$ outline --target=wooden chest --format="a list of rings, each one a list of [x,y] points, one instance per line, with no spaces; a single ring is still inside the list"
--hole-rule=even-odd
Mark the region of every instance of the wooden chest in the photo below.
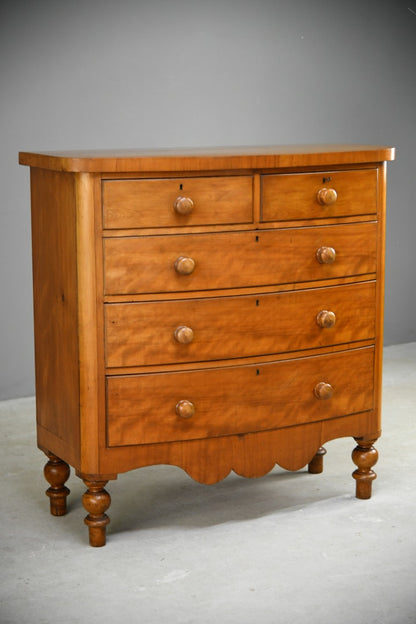
[[[92,546],[104,545],[110,498],[104,486],[122,472],[153,464],[179,465],[198,481],[210,484],[225,478],[231,470],[250,478],[268,473],[277,463],[290,471],[309,465],[309,472],[321,472],[324,442],[343,436],[354,436],[358,444],[353,452],[357,497],[370,498],[377,453],[372,444],[380,436],[385,188],[386,162],[395,156],[392,147],[317,145],[152,151],[20,153],[20,163],[31,167],[36,384],[38,445],[49,456],[45,469],[52,515],[65,514],[69,464],[88,487],[83,499]]]

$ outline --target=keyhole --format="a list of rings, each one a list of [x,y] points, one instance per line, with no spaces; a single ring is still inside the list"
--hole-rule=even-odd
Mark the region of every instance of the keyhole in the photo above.
[[[179,187],[180,190],[183,190],[183,184],[181,183]]]

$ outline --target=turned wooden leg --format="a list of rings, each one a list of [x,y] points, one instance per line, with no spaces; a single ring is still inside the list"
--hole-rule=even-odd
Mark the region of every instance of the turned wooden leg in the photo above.
[[[109,494],[104,488],[108,481],[99,481],[95,482],[83,480],[88,489],[83,496],[83,504],[85,509],[88,513],[84,521],[89,528],[89,541],[91,546],[97,547],[104,546],[106,542],[106,525],[110,522],[110,518],[105,513],[111,503],[111,499]]]
[[[308,465],[308,472],[312,474],[318,474],[323,472],[323,458],[327,451],[324,447],[320,447],[311,461]]]
[[[64,484],[70,476],[70,468],[68,464],[51,453],[47,452],[48,461],[44,468],[44,475],[50,486],[46,492],[46,494],[50,500],[50,513],[55,516],[60,516],[65,515],[67,510],[66,503],[66,498],[70,492],[70,491]]]
[[[352,451],[352,460],[358,468],[353,472],[353,476],[356,481],[356,497],[360,499],[367,499],[371,498],[372,482],[377,476],[372,468],[376,463],[378,459],[378,451],[372,446],[376,439],[370,440],[365,440],[362,438],[354,438],[359,445]]]

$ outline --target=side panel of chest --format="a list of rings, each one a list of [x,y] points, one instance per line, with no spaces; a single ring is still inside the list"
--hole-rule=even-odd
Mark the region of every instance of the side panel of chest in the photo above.
[[[32,230],[34,317],[35,345],[36,399],[38,438],[41,442],[45,436],[53,435],[61,444],[61,453],[70,461],[78,465],[80,455],[79,376],[77,273],[77,260],[76,187],[73,174],[31,169]]]

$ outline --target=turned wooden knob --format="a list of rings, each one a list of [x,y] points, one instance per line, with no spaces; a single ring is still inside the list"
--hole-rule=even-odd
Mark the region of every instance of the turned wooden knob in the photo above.
[[[194,337],[194,333],[192,329],[190,327],[186,326],[178,326],[175,331],[174,334],[176,341],[182,344],[188,344],[192,342]]]
[[[183,256],[179,256],[175,262],[175,269],[178,273],[183,275],[187,275],[191,274],[194,270],[196,265],[195,260],[190,257]]]
[[[315,397],[322,400],[326,400],[332,397],[333,391],[333,387],[328,383],[324,382],[320,382],[315,386],[314,391]]]
[[[187,197],[180,196],[175,199],[174,205],[174,209],[178,214],[182,215],[186,215],[191,213],[194,207],[194,204],[191,198]]]
[[[177,404],[175,410],[176,408],[176,414],[182,418],[191,418],[195,413],[195,407],[193,403],[187,400],[180,400]]]
[[[332,328],[335,324],[336,320],[336,316],[334,312],[327,310],[321,310],[317,315],[316,319],[319,326],[323,328]]]
[[[330,247],[322,246],[324,247],[321,247],[317,250],[316,255],[318,262],[322,264],[331,264],[335,261],[336,257],[336,252],[334,248]]]
[[[323,188],[318,191],[317,196],[317,200],[319,204],[325,206],[329,206],[335,203],[337,199],[337,193],[335,189],[331,188]]]

